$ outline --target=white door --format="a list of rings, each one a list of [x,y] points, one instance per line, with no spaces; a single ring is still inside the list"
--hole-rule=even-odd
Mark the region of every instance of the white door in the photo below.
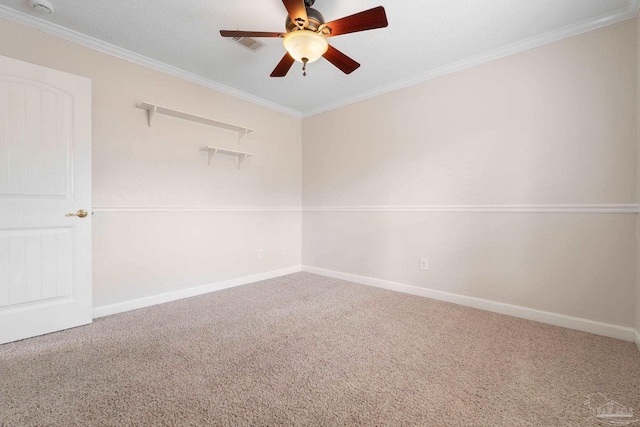
[[[91,262],[91,81],[85,78],[0,56],[0,344],[92,322]],[[65,215],[83,210],[90,212],[85,218]]]

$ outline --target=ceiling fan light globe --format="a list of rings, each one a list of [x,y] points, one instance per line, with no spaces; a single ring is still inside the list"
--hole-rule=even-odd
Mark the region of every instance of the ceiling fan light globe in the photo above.
[[[319,59],[328,49],[328,43],[324,36],[309,30],[298,30],[285,34],[283,42],[284,46],[294,60],[302,63],[304,58],[306,58],[308,63],[311,63]]]

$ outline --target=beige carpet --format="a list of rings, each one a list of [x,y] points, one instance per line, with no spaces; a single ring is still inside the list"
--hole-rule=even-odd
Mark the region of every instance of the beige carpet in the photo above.
[[[92,325],[0,346],[0,426],[111,426],[210,425],[304,425],[541,426],[592,426],[591,412],[583,403],[589,394],[599,392],[640,412],[640,352],[630,343],[426,299],[302,273],[289,276],[95,320]]]

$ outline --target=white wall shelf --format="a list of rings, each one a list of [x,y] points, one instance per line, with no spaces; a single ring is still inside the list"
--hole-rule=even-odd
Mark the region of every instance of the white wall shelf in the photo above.
[[[207,164],[209,165],[211,164],[211,160],[217,153],[221,154],[235,156],[237,157],[237,165],[240,170],[241,163],[248,157],[256,155],[252,153],[243,152],[216,147],[208,146],[200,149],[207,152]]]
[[[161,106],[144,102],[136,107],[138,108],[146,110],[148,115],[148,126],[151,127],[153,117],[157,114],[161,114],[185,120],[199,123],[211,126],[233,131],[237,133],[237,140],[239,144],[246,135],[254,131],[254,130],[240,126],[211,119],[199,116],[189,113]]]

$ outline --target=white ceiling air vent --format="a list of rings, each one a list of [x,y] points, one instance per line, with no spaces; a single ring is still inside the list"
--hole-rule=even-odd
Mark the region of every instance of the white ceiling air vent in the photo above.
[[[29,4],[35,11],[46,14],[52,14],[54,11],[54,7],[52,3],[47,0],[30,0]]]
[[[264,44],[260,42],[259,41],[249,37],[232,37],[231,40],[253,51],[257,51],[258,50],[264,46]]]

